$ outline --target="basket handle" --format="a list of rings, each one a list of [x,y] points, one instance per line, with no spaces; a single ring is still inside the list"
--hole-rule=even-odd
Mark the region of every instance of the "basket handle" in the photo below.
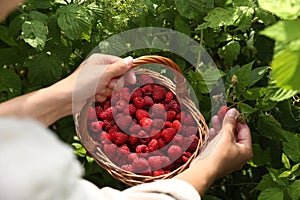
[[[133,68],[141,65],[148,64],[161,64],[169,67],[175,70],[175,77],[174,81],[176,84],[176,93],[183,95],[187,95],[188,94],[187,91],[185,79],[181,70],[177,64],[175,62],[168,58],[162,56],[154,55],[149,55],[147,56],[142,56],[134,59],[133,62]]]

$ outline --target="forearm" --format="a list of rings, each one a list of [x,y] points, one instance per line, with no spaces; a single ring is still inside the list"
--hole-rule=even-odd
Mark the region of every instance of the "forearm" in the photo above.
[[[6,102],[0,104],[0,116],[8,116],[25,117],[29,117],[34,118],[47,126],[51,125],[53,123],[59,119],[65,116],[72,114],[72,106],[71,101],[72,96],[62,90],[56,85],[52,85],[52,86],[24,95],[17,97]]]

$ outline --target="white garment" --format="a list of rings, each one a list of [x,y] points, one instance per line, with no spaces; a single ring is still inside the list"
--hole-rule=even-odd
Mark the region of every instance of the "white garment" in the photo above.
[[[162,180],[151,183],[143,184],[121,191],[107,187],[100,189],[90,182],[82,179],[83,170],[80,164],[76,158],[71,147],[58,139],[56,135],[37,122],[30,119],[0,118],[0,199],[4,200],[104,200],[124,199],[125,200],[173,200],[177,199],[184,200],[200,200],[200,196],[197,192],[191,185],[184,181],[172,179],[168,180]]]

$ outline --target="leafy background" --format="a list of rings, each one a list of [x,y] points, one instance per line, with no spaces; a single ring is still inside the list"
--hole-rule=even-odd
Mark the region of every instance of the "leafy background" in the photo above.
[[[183,33],[198,41],[209,53],[216,63],[221,73],[226,89],[226,99],[216,96],[215,101],[226,101],[229,106],[238,108],[244,115],[252,131],[254,156],[241,170],[216,181],[203,198],[208,200],[223,199],[283,199],[300,199],[300,106],[299,92],[300,88],[300,0],[148,0],[139,1],[133,0],[29,0],[0,24],[0,102],[47,86],[70,74],[82,61],[95,46],[110,36],[132,28],[151,26],[169,28]],[[128,187],[113,178],[96,164],[87,154],[76,137],[72,116],[58,121],[50,127],[66,142],[72,145],[86,171],[85,178],[92,181],[100,187],[109,186],[119,189]],[[199,100],[200,108],[210,103],[207,91],[202,90],[204,86],[200,76],[182,61],[181,66],[187,79],[191,82]],[[145,50],[134,53],[140,55],[158,53],[152,50]],[[203,115],[210,116],[210,111],[203,109]]]

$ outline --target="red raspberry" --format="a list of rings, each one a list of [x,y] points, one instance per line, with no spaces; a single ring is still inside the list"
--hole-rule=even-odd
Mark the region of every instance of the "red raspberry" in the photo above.
[[[156,139],[152,139],[151,141],[150,139],[150,143],[149,141],[148,146],[149,152],[152,152],[158,150],[158,141]]]
[[[172,102],[170,101],[173,100],[174,96],[173,92],[169,91],[166,93],[165,100],[165,102],[168,103]]]
[[[129,115],[125,115],[121,114],[117,116],[116,119],[116,123],[119,127],[121,130],[126,131],[128,129],[132,122],[132,117]]]
[[[124,133],[120,132],[112,132],[111,134],[114,142],[116,145],[120,145],[126,143],[128,140],[128,135]]]
[[[223,106],[219,109],[218,114],[218,119],[222,121],[224,119],[225,115],[229,109],[227,106]]]
[[[161,134],[164,139],[167,143],[171,141],[174,137],[176,133],[176,130],[173,128],[167,128],[163,130]]]
[[[135,97],[133,100],[133,102],[134,106],[138,109],[140,109],[144,107],[145,103],[144,99],[141,97]]]
[[[153,105],[150,109],[150,115],[152,119],[156,118],[161,119],[165,119],[166,117],[166,113],[164,105],[160,103],[157,103]]]
[[[103,151],[107,157],[111,158],[111,157],[115,156],[115,154],[117,150],[118,147],[114,144],[104,144],[103,149]]]
[[[134,91],[131,96],[131,100],[132,100],[137,97],[143,97],[143,93],[141,89],[142,88],[138,88],[135,90]]]
[[[140,85],[142,86],[150,83],[153,83],[153,80],[151,76],[146,74],[142,74],[138,79],[139,86]]]
[[[153,129],[160,130],[163,128],[164,124],[164,120],[162,119],[153,119],[152,126]]]
[[[149,118],[149,113],[146,111],[142,109],[137,109],[135,114],[137,119],[140,121],[141,120],[144,118]]]
[[[164,128],[171,128],[172,126],[172,122],[166,121],[164,124]]]
[[[153,129],[151,129],[150,133],[151,139],[157,139],[161,137],[161,131]]]
[[[110,107],[108,108],[104,111],[101,113],[100,114],[100,118],[104,120],[106,119],[108,120],[112,120],[113,118],[113,116],[116,112],[115,108]]]
[[[192,135],[197,135],[198,131],[198,128],[195,126],[189,126],[185,127],[184,131],[183,129],[184,136],[187,136],[188,137]]]
[[[182,156],[181,155],[181,159],[185,164],[187,162],[192,155],[192,153],[190,152],[184,152]]]
[[[113,126],[115,124],[113,120],[109,121],[108,120],[104,120],[103,123],[103,127],[105,131],[109,131]]]
[[[116,102],[115,107],[118,111],[123,111],[128,103],[127,102],[123,100],[120,100]]]
[[[134,169],[132,165],[122,165],[121,168],[122,169],[125,171],[134,172]]]
[[[136,111],[136,107],[132,104],[129,104],[127,109],[130,115],[134,115]],[[126,109],[126,108],[125,107],[125,109]]]
[[[183,124],[187,125],[194,126],[196,125],[194,120],[192,116],[190,115],[192,114],[187,114],[183,120]]]
[[[92,132],[97,133],[102,131],[103,123],[102,121],[98,121],[94,122],[91,122],[90,128]]]
[[[154,171],[153,172],[153,176],[160,176],[165,174],[165,171],[163,169],[159,169]]]
[[[145,158],[138,158],[134,160],[133,161],[132,165],[134,169],[134,172],[140,172],[145,171],[148,167],[149,169],[149,165],[148,162]]]
[[[101,143],[106,144],[107,144],[111,143],[112,139],[112,136],[108,133],[104,131],[103,131],[100,136]]]
[[[104,112],[103,111],[103,108],[101,106],[97,106],[96,105],[95,110],[97,117],[101,118],[100,117],[100,113]]]
[[[166,93],[166,91],[164,87],[158,85],[154,85],[154,87],[152,97],[155,103],[156,102],[162,102],[160,101],[164,100]]]
[[[176,112],[177,113],[181,112],[180,111],[180,104],[176,101],[178,100],[171,100],[170,103],[167,104],[166,107],[167,110],[172,110]]]
[[[111,102],[107,100],[104,102],[103,109],[105,110],[109,108],[110,106],[111,108]]]
[[[131,145],[136,145],[138,141],[138,138],[134,136],[129,136],[129,139],[128,140]]]
[[[181,135],[177,134],[175,135],[173,141],[174,139],[174,144],[181,146],[182,146],[184,141],[184,137]]]
[[[127,158],[130,153],[130,151],[127,145],[125,144],[124,144],[118,148],[117,151],[117,155],[121,157],[126,157],[126,160]]]
[[[109,133],[119,132],[120,130],[120,128],[115,124],[109,129]],[[113,137],[113,139],[114,139],[114,138]]]
[[[151,170],[157,170],[161,169],[167,165],[169,161],[169,158],[165,156],[150,156],[148,159],[149,166],[153,169]]]
[[[171,110],[170,110],[166,112],[167,117],[166,118],[167,121],[173,121],[176,117],[176,112]]]
[[[119,100],[124,100],[125,102],[129,102],[130,100],[131,94],[130,96],[129,88],[125,87],[123,88],[122,88],[117,91],[118,93]]]
[[[185,118],[185,112],[181,111],[183,112],[179,112],[176,117],[177,120],[181,122],[183,122],[180,120]]]
[[[133,135],[137,135],[138,133],[142,128],[140,125],[133,123],[129,129],[130,133]]]
[[[152,105],[153,107],[154,102],[152,98],[148,96],[144,96],[143,99],[144,97],[145,107],[144,105],[145,109],[149,109]]]
[[[190,145],[188,149],[188,151],[193,152],[196,150],[199,142],[199,138],[197,136],[193,135],[191,136],[189,136],[188,139],[190,143],[189,143]]]
[[[176,145],[171,145],[168,150],[168,154],[171,159],[175,160],[179,158],[182,154],[183,152],[182,153],[182,148],[180,146]]]
[[[174,120],[172,124],[172,126],[176,131],[180,130],[181,126],[181,125],[180,121],[176,120]]]
[[[128,160],[132,162],[136,159],[138,158],[138,154],[136,153],[130,153],[128,156]]]
[[[147,131],[149,131],[152,123],[152,119],[148,118],[142,118],[144,119],[140,120],[140,124],[143,129]]]
[[[153,85],[151,84],[147,84],[142,87],[142,91],[144,96],[152,96],[153,92]]]
[[[94,108],[92,107],[90,107],[88,111],[88,119],[89,121],[93,121],[97,119],[96,113]]]
[[[147,138],[139,138],[139,143],[144,144],[150,143],[148,142],[152,139],[149,137],[145,137]]]
[[[159,138],[157,139],[158,143],[159,149],[163,148],[166,144],[165,140],[163,138]]]
[[[136,148],[136,153],[148,153],[149,151],[149,149],[146,145],[142,144],[140,146],[139,144]]]

